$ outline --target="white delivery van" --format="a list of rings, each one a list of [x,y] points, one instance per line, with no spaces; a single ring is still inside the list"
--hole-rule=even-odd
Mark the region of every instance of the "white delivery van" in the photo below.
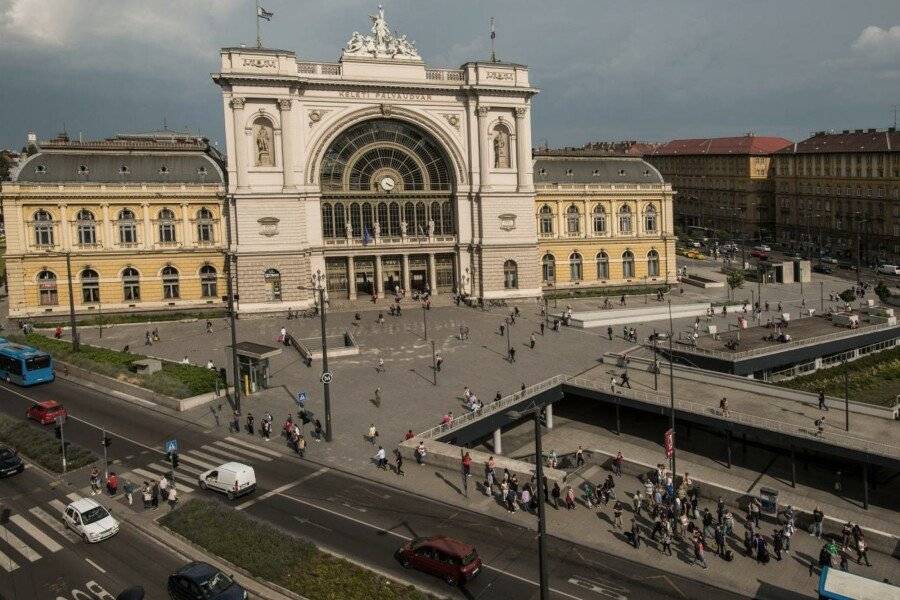
[[[256,487],[256,479],[253,467],[235,462],[229,462],[202,473],[198,477],[198,484],[201,489],[211,489],[227,495],[230,500],[254,491]]]

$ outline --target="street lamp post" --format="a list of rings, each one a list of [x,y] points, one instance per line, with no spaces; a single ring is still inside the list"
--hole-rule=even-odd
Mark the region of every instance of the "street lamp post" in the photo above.
[[[422,304],[423,316],[423,320],[424,340],[428,342],[427,329],[427,313],[426,304],[424,301]]]
[[[844,386],[845,408],[845,429],[848,433],[850,429],[849,418],[849,383],[847,367],[847,362],[845,358],[844,363]]]
[[[327,341],[326,334],[326,320],[325,287],[326,275],[317,270],[316,274],[312,276],[313,281],[319,296],[320,323],[322,350],[322,374],[323,392],[325,415],[325,433],[326,441],[331,442],[333,438],[332,420],[331,413],[330,382],[331,378],[328,366]]]
[[[669,361],[670,367],[669,371],[670,389],[670,428],[672,432],[672,449],[671,466],[673,481],[675,481],[676,471],[676,466],[675,445],[676,441],[675,430],[675,412],[674,383],[673,350],[672,341],[674,334],[671,306],[671,299],[669,299],[668,306],[670,330],[669,335]]]
[[[234,403],[232,407],[236,414],[241,414],[241,386],[239,364],[236,345],[237,343],[234,284],[233,276],[235,257],[232,251],[231,216],[231,203],[234,197],[226,198],[224,204],[224,215],[226,223],[226,245],[225,262],[227,314],[228,312],[231,343],[231,351],[234,393]],[[227,397],[227,380],[225,384]]]

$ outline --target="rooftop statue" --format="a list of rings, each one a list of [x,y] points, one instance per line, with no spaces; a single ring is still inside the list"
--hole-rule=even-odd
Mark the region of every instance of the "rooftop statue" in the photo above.
[[[358,31],[354,31],[343,50],[343,56],[349,56],[373,58],[383,58],[415,60],[422,60],[415,47],[415,42],[408,40],[406,35],[393,35],[385,19],[383,7],[379,5],[377,14],[368,16],[372,22],[371,31],[372,35],[362,35]]]

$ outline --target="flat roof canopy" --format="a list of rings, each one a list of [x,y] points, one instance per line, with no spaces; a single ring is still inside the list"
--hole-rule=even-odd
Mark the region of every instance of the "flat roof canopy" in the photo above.
[[[245,357],[257,359],[263,359],[273,357],[282,353],[282,348],[272,347],[251,342],[238,342],[235,347],[238,355]]]

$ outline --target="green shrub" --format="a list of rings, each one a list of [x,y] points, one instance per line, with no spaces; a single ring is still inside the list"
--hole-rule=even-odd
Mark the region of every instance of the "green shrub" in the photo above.
[[[61,452],[61,442],[56,439],[52,428],[38,428],[25,421],[8,416],[0,414],[0,442],[15,448],[23,455],[44,468],[57,473],[62,473]],[[98,457],[91,452],[75,445],[67,444],[67,470],[75,470],[97,461]]]
[[[191,500],[178,508],[166,514],[161,520],[162,525],[179,534],[208,551],[244,569],[254,576],[274,583],[313,600],[424,600],[431,597],[410,586],[402,585],[344,560],[320,551],[313,545],[246,517],[242,514],[212,502],[197,500]]]
[[[188,312],[131,313],[102,315],[76,316],[76,324],[84,326],[109,325],[113,324],[167,322],[191,319],[203,320],[228,316],[224,309],[211,309],[206,311]],[[54,321],[40,322],[39,327],[53,328],[57,326],[68,327],[71,323],[67,320],[64,321]]]
[[[590,287],[561,290],[548,291],[543,295],[548,299],[561,299],[587,297],[603,297],[605,296],[616,297],[624,295],[628,296],[645,295],[654,295],[661,290],[664,294],[670,290],[670,286],[666,285],[661,285],[657,286],[641,286],[619,287]]]
[[[838,296],[845,302],[853,302],[856,298],[856,294],[854,289],[848,289],[841,292]]]
[[[890,295],[890,291],[888,287],[884,283],[884,282],[879,280],[874,290],[876,294],[882,302],[885,302]]]
[[[812,392],[823,390],[830,396],[843,397],[845,388],[845,373],[848,392],[852,400],[880,405],[892,405],[896,400],[900,387],[900,348],[895,348],[864,357],[846,364],[820,370],[806,376],[799,377],[779,383],[780,386]]]

